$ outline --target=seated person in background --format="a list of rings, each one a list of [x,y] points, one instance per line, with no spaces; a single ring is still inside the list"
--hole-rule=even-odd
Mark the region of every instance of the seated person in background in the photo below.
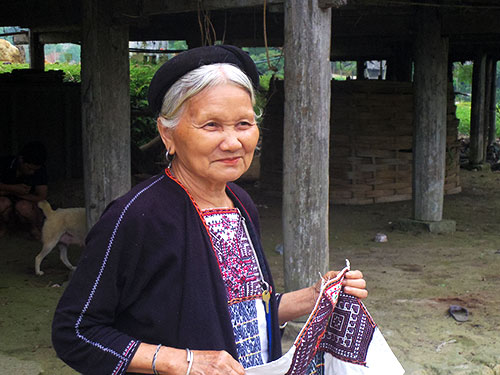
[[[43,222],[43,212],[37,207],[37,202],[46,199],[48,190],[46,169],[44,165],[47,155],[46,150],[41,142],[30,142],[25,145],[18,156],[8,156],[0,158],[0,238],[6,233],[8,223],[15,221],[29,225],[31,235],[36,239],[40,239],[41,235],[41,229]]]

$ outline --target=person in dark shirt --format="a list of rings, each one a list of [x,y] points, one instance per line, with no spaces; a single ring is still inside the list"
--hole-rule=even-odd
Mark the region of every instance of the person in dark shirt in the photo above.
[[[6,233],[8,223],[15,221],[21,222],[29,225],[31,235],[36,239],[40,239],[40,232],[43,221],[43,212],[37,207],[37,202],[47,199],[48,190],[46,169],[44,165],[47,155],[46,149],[41,142],[31,142],[26,144],[17,156],[7,156],[0,158],[0,237]]]

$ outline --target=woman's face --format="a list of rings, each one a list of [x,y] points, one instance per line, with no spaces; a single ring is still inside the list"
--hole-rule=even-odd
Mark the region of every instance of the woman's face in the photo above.
[[[259,130],[255,120],[254,112],[250,96],[246,90],[231,84],[225,84],[206,89],[187,101],[179,123],[175,129],[169,129],[159,126],[160,135],[171,154],[175,154],[174,165],[174,172],[202,184],[221,185],[239,178],[250,166],[259,136]]]

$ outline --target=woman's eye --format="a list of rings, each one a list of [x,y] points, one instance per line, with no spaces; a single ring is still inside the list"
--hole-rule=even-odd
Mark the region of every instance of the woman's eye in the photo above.
[[[211,123],[207,123],[203,125],[203,128],[205,129],[212,130],[210,129],[215,129],[217,128],[217,124],[214,122],[209,122]]]
[[[244,127],[249,127],[253,125],[254,124],[247,121],[242,121],[237,125]]]

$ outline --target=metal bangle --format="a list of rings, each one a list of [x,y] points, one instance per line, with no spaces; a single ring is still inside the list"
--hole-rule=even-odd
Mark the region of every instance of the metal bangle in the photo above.
[[[187,375],[189,375],[193,364],[194,359],[194,355],[193,353],[190,349],[186,348],[187,357],[188,367],[186,374]]]
[[[159,374],[156,369],[156,362],[159,351],[162,345],[163,344],[159,344],[157,347],[153,356],[152,362],[152,366],[153,374],[155,375],[159,375]]]

